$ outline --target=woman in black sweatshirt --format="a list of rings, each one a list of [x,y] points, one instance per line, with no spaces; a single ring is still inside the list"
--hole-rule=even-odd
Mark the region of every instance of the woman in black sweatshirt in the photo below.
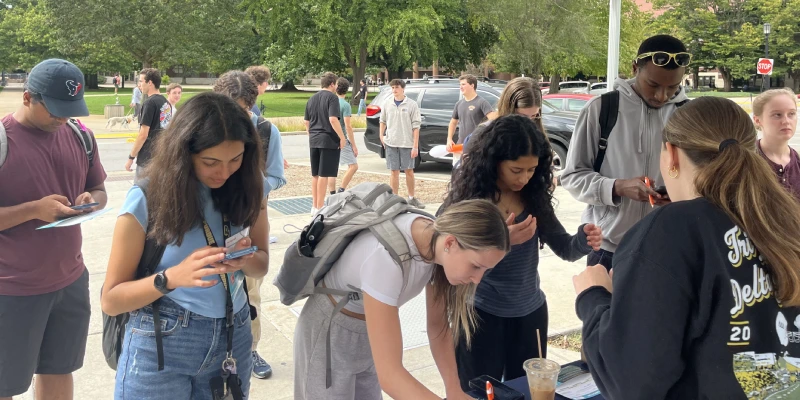
[[[796,376],[800,362],[800,320],[797,307],[800,299],[800,205],[775,180],[767,163],[755,152],[756,132],[748,114],[731,100],[701,96],[676,111],[664,128],[661,168],[672,203],[648,215],[626,234],[613,260],[612,280],[603,266],[590,267],[574,279],[577,315],[583,322],[583,350],[593,376],[606,399],[730,399],[763,398],[777,393],[800,399],[800,381]]]

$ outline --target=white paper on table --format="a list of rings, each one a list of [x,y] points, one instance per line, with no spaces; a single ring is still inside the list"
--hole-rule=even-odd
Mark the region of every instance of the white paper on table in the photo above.
[[[61,227],[77,225],[95,218],[111,210],[113,208],[107,208],[100,210],[96,211],[86,214],[79,215],[72,217],[56,221],[38,228],[36,229],[38,230],[59,227]]]
[[[566,382],[562,383],[556,388],[556,392],[560,395],[570,399],[576,400],[589,399],[600,394],[600,393],[595,383],[592,378],[591,374],[587,373],[578,376]]]

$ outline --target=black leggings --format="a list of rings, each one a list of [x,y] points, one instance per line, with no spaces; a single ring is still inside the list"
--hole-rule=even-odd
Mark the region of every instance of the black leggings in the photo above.
[[[542,347],[542,357],[546,358],[547,348],[548,316],[546,301],[541,307],[526,316],[513,318],[498,317],[476,308],[476,312],[479,318],[478,327],[472,337],[471,349],[467,350],[466,341],[462,336],[456,348],[456,358],[461,386],[464,391],[469,391],[469,381],[482,375],[488,375],[499,380],[511,380],[525,375],[522,365],[525,360],[539,357],[536,330],[539,329]]]

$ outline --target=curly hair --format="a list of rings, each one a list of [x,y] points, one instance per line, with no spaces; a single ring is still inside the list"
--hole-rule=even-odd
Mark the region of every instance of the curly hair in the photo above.
[[[552,157],[551,147],[545,135],[530,118],[514,114],[498,118],[483,131],[474,136],[469,143],[469,150],[462,158],[460,168],[454,171],[442,209],[462,201],[472,199],[486,199],[497,203],[500,198],[500,190],[497,185],[499,164],[503,161],[518,159],[525,156],[538,156],[538,164],[532,177],[522,189],[520,193],[524,208],[534,216],[543,215],[553,212],[553,196],[549,189],[553,176],[551,169]]]
[[[213,87],[214,92],[226,95],[236,101],[242,100],[249,111],[256,102],[258,95],[258,89],[256,83],[250,74],[237,70],[232,70],[225,73],[217,79]]]

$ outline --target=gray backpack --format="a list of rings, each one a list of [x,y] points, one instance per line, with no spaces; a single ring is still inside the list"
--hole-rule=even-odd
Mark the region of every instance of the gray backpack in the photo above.
[[[350,300],[358,300],[361,295],[360,289],[351,286],[346,290],[319,287],[318,284],[342,254],[357,234],[368,229],[386,249],[401,270],[411,258],[410,249],[402,233],[393,221],[394,217],[404,213],[415,213],[434,220],[433,216],[408,205],[406,199],[393,193],[388,185],[375,183],[362,183],[344,192],[333,195],[326,199],[326,204],[308,226],[304,228],[299,238],[286,251],[283,265],[274,281],[279,290],[281,303],[290,305],[313,294],[344,296],[336,305],[331,318],[342,310]],[[330,328],[327,335],[326,355],[327,359],[326,387],[331,387],[331,363]],[[403,270],[403,288],[407,285],[408,274]]]
[[[90,169],[93,165],[94,157],[95,152],[91,135],[88,130],[83,129],[83,127],[81,123],[74,119],[69,119],[67,123],[81,144],[82,147],[86,153],[89,160]],[[3,166],[7,158],[8,152],[8,140],[4,124],[0,121],[0,168]]]

